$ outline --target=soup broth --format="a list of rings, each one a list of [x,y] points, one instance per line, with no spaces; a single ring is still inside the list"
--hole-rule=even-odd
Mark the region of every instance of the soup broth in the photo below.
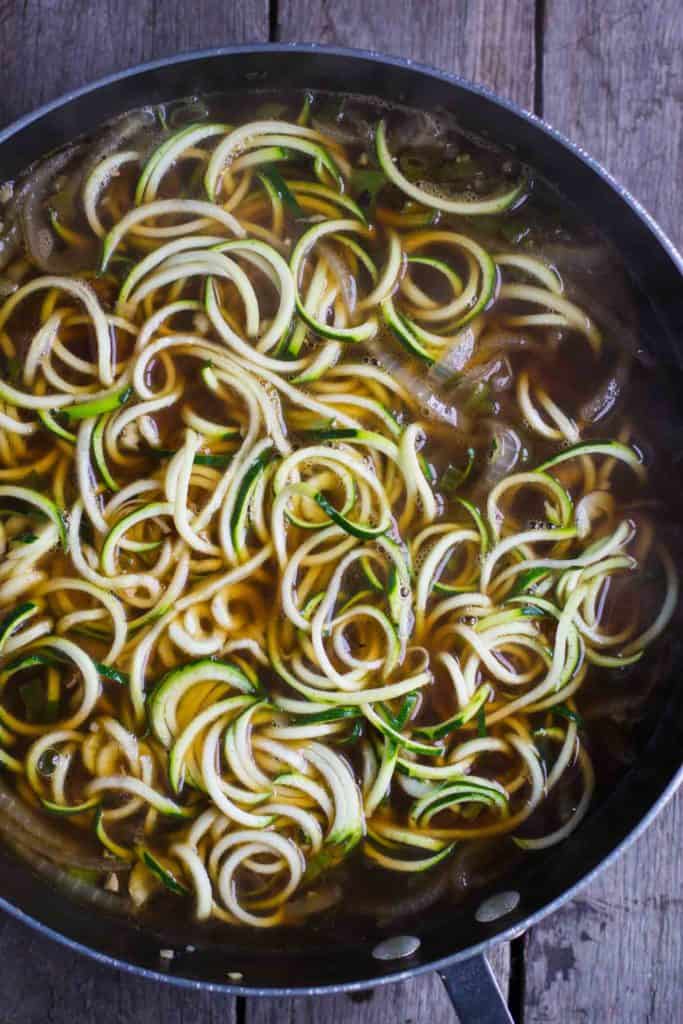
[[[197,98],[129,113],[96,136],[51,155],[3,190],[0,422],[0,833],[26,856],[73,878],[104,905],[225,927],[276,928],[363,916],[380,923],[419,914],[562,842],[588,814],[597,784],[612,782],[629,762],[632,726],[653,690],[678,596],[675,529],[681,498],[654,455],[660,439],[646,411],[653,378],[644,361],[635,312],[616,254],[550,187],[512,156],[461,131],[452,115],[391,109],[349,96]]]

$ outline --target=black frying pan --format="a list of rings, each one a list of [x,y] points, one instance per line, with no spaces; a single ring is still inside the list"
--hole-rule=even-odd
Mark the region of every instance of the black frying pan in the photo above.
[[[189,952],[169,932],[159,933],[153,924],[108,919],[79,904],[0,849],[0,907],[44,933],[103,962],[153,979],[245,995],[298,995],[350,991],[438,969],[463,1020],[485,1024],[511,1020],[484,957],[487,947],[514,937],[567,900],[644,830],[683,778],[683,687],[676,685],[683,669],[683,650],[673,653],[669,687],[664,680],[637,762],[569,840],[547,853],[529,857],[506,879],[477,892],[446,918],[426,912],[420,925],[411,927],[413,955],[390,959],[376,958],[378,937],[358,933],[352,936],[275,939],[255,944],[242,932],[232,933],[219,945],[201,945]],[[197,93],[230,92],[253,88],[332,90],[365,94],[418,107],[454,110],[463,126],[506,146],[557,186],[619,248],[632,281],[644,332],[673,382],[683,379],[683,261],[654,222],[593,160],[535,117],[453,76],[375,54],[309,46],[233,47],[181,56],[135,68],[76,91],[22,119],[0,133],[0,181],[13,176],[41,155],[128,109]],[[243,976],[239,984],[226,984],[228,970]],[[159,959],[162,947],[175,949],[173,960]]]

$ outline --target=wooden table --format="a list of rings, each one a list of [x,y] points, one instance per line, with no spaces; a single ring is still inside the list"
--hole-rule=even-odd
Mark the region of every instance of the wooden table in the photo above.
[[[0,124],[69,89],[125,66],[184,50],[242,41],[303,40],[371,48],[411,57],[481,82],[539,114],[580,143],[630,188],[679,244],[683,244],[683,8],[680,0],[639,3],[625,0],[366,0],[137,0],[0,0]],[[683,824],[682,792],[634,847],[570,904],[492,957],[516,1018],[528,1024],[679,1024],[683,1021],[683,865],[680,840]],[[446,1024],[455,1018],[436,976],[428,976],[362,996],[283,1001],[246,1001],[163,988],[98,966],[44,940],[7,917],[0,918],[0,1024],[215,1024],[275,1024],[286,1020],[294,1024]]]

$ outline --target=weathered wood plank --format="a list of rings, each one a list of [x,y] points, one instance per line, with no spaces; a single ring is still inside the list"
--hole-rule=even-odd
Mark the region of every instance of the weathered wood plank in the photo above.
[[[528,0],[492,0],[485,5],[474,2],[450,3],[446,0],[430,3],[414,0],[395,5],[388,19],[384,7],[374,8],[359,0],[344,0],[338,3],[304,0],[281,0],[278,6],[277,38],[284,41],[303,40],[368,48],[411,57],[471,78],[530,108],[534,92],[534,4]],[[452,1024],[455,1016],[438,977],[427,976],[357,997],[337,997],[311,1002],[303,999],[251,1002],[247,1008],[247,1024],[276,1024],[286,1019],[297,1024],[349,1024],[362,1018],[364,1024],[423,1022],[428,1020],[433,1024]],[[490,957],[503,991],[507,993],[510,965],[508,947],[498,947]]]
[[[679,0],[666,0],[655,6],[638,6],[622,0],[579,0],[570,6],[561,0],[548,0],[544,29],[543,64],[543,115],[601,160],[650,210],[679,244],[683,244],[683,199],[676,185],[676,172],[683,164],[683,19]],[[680,859],[680,838],[683,827],[683,793],[663,813],[636,845],[572,904],[533,930],[526,940],[526,977],[525,1024],[557,1024],[568,1021],[618,1021],[622,1024],[638,1024],[680,1021],[683,995],[683,870]]]
[[[387,4],[370,4],[356,0],[281,0],[278,6],[278,39],[285,41],[311,41],[378,50],[424,62],[489,86],[504,96],[531,108],[534,91],[534,0],[460,0],[456,3],[445,0],[408,0],[390,5],[389,17]]]
[[[416,1024],[456,1024],[456,1016],[441,980],[434,974],[428,974],[416,979],[389,985],[378,989],[349,996],[322,997],[314,1000],[304,998],[249,1000],[246,1009],[246,1024],[343,1024]],[[509,971],[509,946],[499,946],[492,952],[490,960],[503,992],[507,994]]]
[[[157,1024],[232,1024],[236,1020],[234,999],[161,985],[134,977],[126,972],[111,970],[56,944],[6,916],[0,915],[0,990],[2,997],[0,1020],[3,1024],[108,1024]]]
[[[26,3],[0,2],[0,48],[5,56],[0,66],[0,123],[5,123],[37,105],[101,75],[143,61],[185,50],[232,42],[268,39],[268,0],[252,0],[244,4],[221,4],[200,0],[190,7],[176,0],[142,0],[131,5],[120,0],[92,4],[74,0],[32,0]],[[227,1024],[235,1020],[235,1000],[154,985],[98,965],[40,937],[3,915],[0,919],[0,990],[3,994],[0,1021],[15,1024],[34,1024],[45,1021],[62,1024],[72,1021],[95,1021],[99,1024],[162,1021],[166,1024]]]
[[[543,52],[543,116],[601,160],[658,218],[680,245],[683,241],[683,198],[676,182],[683,162],[683,16],[680,0],[663,0],[655,5],[638,5],[625,0],[576,0],[570,6],[561,0],[547,0]]]
[[[134,64],[186,50],[214,46],[224,43],[268,40],[269,12],[268,0],[250,0],[246,3],[216,3],[211,0],[198,0],[190,5],[178,0],[140,0],[134,4],[121,0],[86,4],[80,0],[33,0],[23,3],[9,1],[0,4],[0,36],[3,58],[0,74],[0,123],[7,123],[20,114],[66,91],[106,74]]]
[[[531,931],[526,940],[525,1024],[563,1024],[571,1022],[617,1021],[621,1024],[672,1024],[681,1020],[683,985],[683,873],[680,857],[680,838],[683,828],[683,796],[678,796],[634,847],[569,905]]]

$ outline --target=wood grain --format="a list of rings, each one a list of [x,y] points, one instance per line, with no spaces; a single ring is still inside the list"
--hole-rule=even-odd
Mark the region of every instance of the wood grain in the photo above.
[[[0,990],[2,997],[0,1008],[0,1024],[235,1024],[235,999],[156,984],[103,966],[41,936],[4,915],[0,915]]]
[[[547,0],[543,36],[543,116],[601,160],[651,211],[680,244],[683,240],[683,199],[679,185],[683,156],[683,8],[679,0],[660,0],[656,5],[640,4],[627,0],[576,0],[570,5],[561,0]]]
[[[312,41],[358,48],[377,49],[385,53],[408,57],[460,75],[491,87],[504,96],[530,109],[534,92],[534,28],[535,6],[533,0],[466,0],[431,2],[420,0],[374,4],[361,0],[280,0],[278,7],[278,38],[284,41]]]
[[[359,994],[324,997],[313,1000],[304,998],[251,1000],[247,1002],[245,1024],[450,1024],[456,1024],[456,1016],[442,982],[436,974],[431,973],[420,977]],[[493,951],[489,958],[503,991],[507,996],[510,965],[508,945],[501,945]]]
[[[267,0],[233,4],[199,0],[190,6],[177,0],[138,0],[134,3],[113,0],[90,2],[83,0],[27,0],[23,3],[1,0],[0,5],[0,50],[6,56],[0,64],[0,124],[70,89],[120,68],[183,50],[247,41],[268,40],[269,13]],[[4,915],[0,919],[0,990],[3,994],[0,1024],[86,1024],[155,1024],[233,1024],[237,1000],[154,985],[124,972],[112,971],[44,939]]]
[[[5,123],[70,89],[122,68],[184,50],[204,48],[229,43],[267,40],[269,28],[269,0],[251,0],[241,3],[216,2],[212,0],[196,0],[191,5],[179,0],[137,0],[133,4],[122,0],[31,0],[8,2],[0,2],[0,37],[3,59],[0,63],[0,123]]]
[[[545,116],[596,155],[641,198],[680,244],[683,207],[676,175],[683,164],[683,21],[679,0],[661,0],[654,6],[624,0],[544,0],[542,89]],[[683,815],[683,795],[671,805],[635,847],[571,905],[535,929],[527,939],[525,1024],[612,1024],[679,1024],[683,986],[683,871],[678,862]],[[268,0],[246,0],[242,4],[204,0],[188,5],[176,0],[95,0],[0,0],[0,123],[90,79],[128,65],[185,49],[268,38]],[[372,48],[407,56],[469,77],[530,108],[534,95],[534,0],[409,0],[373,5],[360,0],[278,0],[276,30],[278,37]],[[0,1024],[71,1024],[72,1020],[105,1024],[231,1024],[236,1018],[234,1000],[162,987],[101,967],[43,939],[8,918],[0,916]],[[427,976],[359,997],[251,1002],[245,1007],[248,1024],[409,1024],[453,1024],[454,1017],[437,977]],[[493,964],[505,987],[509,971],[509,949],[497,949]]]
[[[683,167],[683,14],[679,0],[666,0],[656,5],[637,5],[624,0],[580,0],[568,6],[563,0],[548,0],[543,29],[543,116],[595,155],[642,201],[679,245],[683,244],[683,201],[674,169]],[[683,870],[680,857],[680,839],[683,828],[683,794],[678,795],[635,846],[570,905],[527,935],[525,1024],[608,1021],[623,1024],[677,1024],[683,1017]]]
[[[639,841],[578,898],[530,932],[525,945],[526,989],[524,1024],[590,1024],[601,1021],[623,1024],[677,1024],[681,1021],[683,990],[683,872],[680,856],[680,838],[683,831],[683,798],[679,795]]]

